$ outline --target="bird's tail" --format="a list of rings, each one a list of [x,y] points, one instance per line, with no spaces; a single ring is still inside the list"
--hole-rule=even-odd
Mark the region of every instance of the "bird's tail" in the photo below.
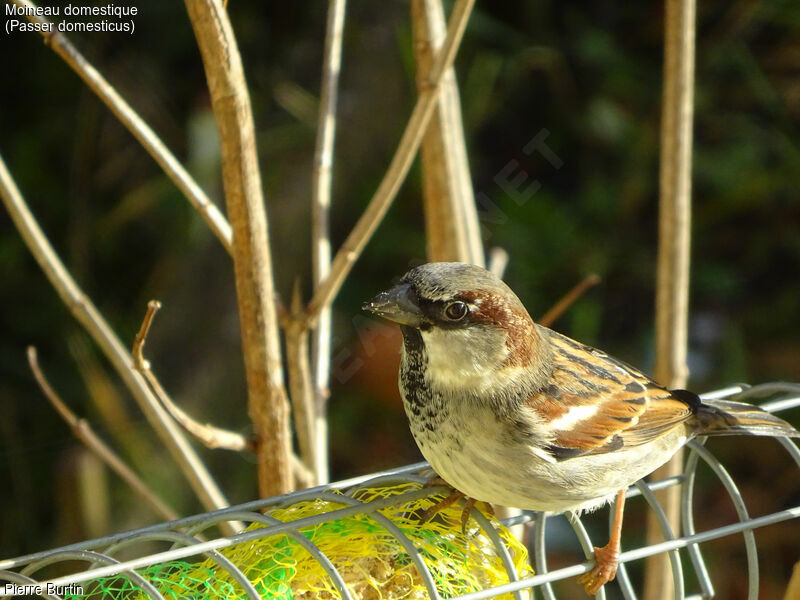
[[[753,405],[725,400],[704,400],[697,409],[696,416],[698,426],[696,434],[713,436],[722,435],[745,434],[774,437],[800,437],[800,432],[787,422]]]

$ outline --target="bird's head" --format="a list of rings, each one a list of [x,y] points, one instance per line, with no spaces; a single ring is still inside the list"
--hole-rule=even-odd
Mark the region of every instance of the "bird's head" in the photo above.
[[[424,264],[407,272],[397,285],[375,297],[364,305],[364,309],[401,325],[405,343],[405,356],[414,352],[424,353],[427,378],[434,384],[451,388],[497,388],[525,376],[538,378],[549,358],[549,346],[514,292],[498,278],[485,269],[470,264],[442,262]]]

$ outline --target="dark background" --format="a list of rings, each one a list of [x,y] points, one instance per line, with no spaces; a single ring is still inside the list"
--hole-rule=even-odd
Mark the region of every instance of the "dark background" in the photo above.
[[[554,328],[649,370],[652,364],[663,14],[661,3],[543,1],[519,3],[478,3],[456,63],[474,188],[492,201],[482,218],[487,248],[502,246],[512,257],[505,277],[536,318],[590,271],[603,280],[576,303]],[[147,356],[175,400],[200,420],[247,432],[246,404],[230,258],[151,158],[35,33],[0,35],[0,151],[41,225],[74,276],[129,346],[151,297],[164,302],[148,343]],[[742,381],[800,380],[800,146],[800,5],[791,1],[700,2],[698,20],[693,197],[690,357],[691,387],[701,392]],[[33,383],[25,358],[26,345],[37,345],[44,369],[67,402],[120,451],[181,514],[201,510],[140,413],[99,352],[66,310],[28,252],[4,211],[0,216],[0,558],[148,523],[157,519],[111,474],[107,481],[109,514],[92,525],[80,513],[78,478],[84,452]],[[323,2],[230,2],[228,7],[240,45],[253,103],[278,289],[285,299],[298,276],[309,297],[310,182],[325,19]],[[330,408],[332,477],[336,479],[418,460],[396,393],[397,336],[375,327],[359,310],[360,304],[425,255],[417,166],[334,304],[334,370]],[[347,10],[334,180],[332,227],[334,248],[342,242],[381,179],[415,100],[407,2],[351,0]],[[153,128],[222,206],[215,132],[198,51],[181,2],[139,1],[135,34],[83,34],[70,37]],[[800,477],[774,442],[719,440],[710,447],[731,462],[755,515],[800,503]],[[779,597],[793,562],[800,558],[800,525],[794,522],[760,532],[763,597]],[[246,457],[200,449],[232,503],[255,497],[255,469]],[[718,583],[720,597],[740,598],[744,560],[740,537],[711,544],[707,556],[729,579]],[[715,483],[696,501],[701,527],[730,522],[734,513]],[[511,160],[542,187],[519,203],[496,181]],[[539,154],[528,156],[521,149],[541,131],[564,165],[557,170]],[[636,542],[637,517],[630,518],[630,542]]]

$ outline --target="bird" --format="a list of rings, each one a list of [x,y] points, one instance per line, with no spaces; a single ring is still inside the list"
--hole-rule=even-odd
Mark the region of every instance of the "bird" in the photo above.
[[[362,305],[365,310],[399,325],[403,336],[398,382],[410,429],[418,447],[437,475],[468,500],[552,513],[591,511],[616,498],[615,519],[607,546],[593,548],[595,565],[578,579],[590,596],[615,577],[619,561],[625,489],[669,460],[685,444],[694,437],[739,434],[798,437],[800,433],[787,422],[750,404],[720,399],[702,400],[693,392],[661,386],[639,370],[609,355],[535,323],[518,297],[502,280],[480,266],[453,262],[432,262],[412,268],[393,286]]]

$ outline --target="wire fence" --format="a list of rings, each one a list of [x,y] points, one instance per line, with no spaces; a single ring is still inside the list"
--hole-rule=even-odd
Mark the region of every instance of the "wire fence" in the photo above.
[[[419,539],[414,539],[385,510],[442,494],[442,486],[414,486],[398,494],[364,500],[359,493],[382,485],[423,484],[431,477],[425,462],[203,514],[10,559],[0,560],[0,596],[26,595],[56,600],[71,598],[104,598],[96,592],[82,596],[76,591],[97,581],[124,580],[127,586],[119,588],[118,598],[150,598],[156,600],[184,597],[152,575],[154,567],[192,558],[206,561],[208,573],[225,573],[231,589],[237,588],[231,597],[256,599],[266,597],[262,584],[252,580],[250,565],[240,564],[225,549],[251,547],[268,538],[293,540],[318,563],[342,600],[360,599],[338,565],[308,535],[309,528],[359,515],[364,516],[397,543],[415,569],[421,589],[433,600],[442,599],[441,578]],[[626,564],[656,554],[667,553],[671,562],[675,599],[706,599],[715,597],[713,579],[704,560],[701,544],[733,534],[743,534],[749,583],[747,599],[758,598],[759,580],[758,551],[753,531],[764,526],[800,519],[800,505],[752,518],[741,493],[723,464],[699,440],[690,441],[683,474],[657,482],[638,482],[628,490],[627,497],[641,496],[660,521],[665,541],[623,552],[616,582],[625,600],[638,599]],[[457,596],[461,600],[478,600],[500,596],[523,600],[534,594],[547,600],[556,600],[555,582],[580,575],[591,568],[592,541],[580,517],[565,515],[588,560],[554,570],[548,570],[546,547],[547,522],[554,516],[530,511],[502,522],[506,526],[530,524],[529,546],[535,575],[519,570],[502,527],[475,508],[470,515],[502,564],[505,582]],[[732,501],[739,520],[713,529],[697,532],[693,514],[698,466],[707,464]],[[737,385],[701,396],[705,398],[729,398],[757,403],[772,413],[800,407],[800,384],[774,383],[755,386]],[[682,529],[679,535],[672,531],[654,491],[680,484]],[[304,502],[328,502],[341,507],[286,522],[275,518],[276,510]],[[793,441],[782,437],[776,440],[787,452],[786,471],[800,470],[800,451]],[[231,537],[211,536],[222,522],[240,521],[252,527]],[[170,544],[167,550],[153,552],[153,542]],[[687,568],[682,567],[681,553],[689,556]],[[601,589],[596,598],[606,599],[606,591]],[[800,540],[800,520],[790,525],[797,528]],[[272,560],[269,556],[258,555],[259,561]],[[699,589],[688,590],[687,581]]]

